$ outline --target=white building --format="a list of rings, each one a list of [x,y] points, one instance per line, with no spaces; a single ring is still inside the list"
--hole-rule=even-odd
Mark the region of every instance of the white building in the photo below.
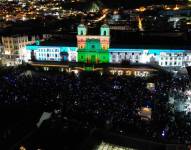
[[[2,41],[4,48],[4,52],[6,60],[4,65],[11,66],[13,66],[19,64],[23,61],[25,61],[27,56],[26,45],[30,44],[34,44],[37,39],[39,39],[39,37],[37,36],[19,35],[16,35],[12,36],[4,36],[2,37]],[[50,37],[50,35],[46,34],[44,34],[42,38],[42,39],[46,39]]]
[[[5,59],[6,57],[5,65],[9,66],[13,66],[19,64],[20,62],[19,63],[20,58],[24,57],[23,56],[24,49],[27,44],[31,44],[35,42],[36,39],[35,36],[31,36],[33,37],[29,40],[28,36],[25,36],[15,35],[13,36],[3,36],[2,38],[2,42],[4,47]]]
[[[172,50],[150,49],[125,49],[111,48],[110,50],[109,48],[110,54],[110,62],[113,63],[120,63],[124,61],[128,61],[132,63],[154,64],[158,64],[159,66],[166,67],[183,67],[187,65],[191,65],[191,51],[189,50]]]

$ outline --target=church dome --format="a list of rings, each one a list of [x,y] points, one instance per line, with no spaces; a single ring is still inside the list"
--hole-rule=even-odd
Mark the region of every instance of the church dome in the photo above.
[[[106,24],[104,24],[100,27],[103,28],[108,28],[110,27]]]

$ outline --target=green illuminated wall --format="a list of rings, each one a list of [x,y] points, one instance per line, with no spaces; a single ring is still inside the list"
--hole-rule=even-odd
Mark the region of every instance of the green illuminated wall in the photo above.
[[[91,63],[109,63],[109,54],[108,50],[104,50],[101,48],[101,44],[99,39],[87,39],[86,42],[85,47],[81,49],[79,47],[78,52],[78,62]]]

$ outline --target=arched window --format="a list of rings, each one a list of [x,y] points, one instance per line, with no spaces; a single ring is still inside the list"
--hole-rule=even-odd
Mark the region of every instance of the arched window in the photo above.
[[[104,36],[106,36],[106,31],[104,31]]]

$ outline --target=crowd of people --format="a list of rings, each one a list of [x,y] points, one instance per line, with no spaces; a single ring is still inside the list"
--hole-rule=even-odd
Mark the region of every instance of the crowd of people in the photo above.
[[[87,128],[98,128],[113,132],[121,135],[135,135],[141,137],[145,137],[151,140],[162,142],[175,143],[191,143],[191,121],[185,117],[187,116],[181,117],[172,108],[173,106],[168,103],[169,97],[169,91],[176,88],[184,89],[185,86],[189,85],[189,81],[188,78],[174,78],[168,75],[163,74],[163,75],[147,78],[121,76],[117,76],[106,74],[101,75],[96,72],[82,72],[77,75],[73,73],[45,72],[39,72],[30,70],[30,73],[26,73],[26,69],[19,68],[1,69],[0,84],[0,105],[15,105],[13,106],[22,105],[27,107],[34,106],[41,106],[43,111],[54,112],[57,117],[72,119],[87,125]],[[144,121],[139,114],[139,110],[143,107],[148,107],[152,109],[152,115],[151,120]],[[156,86],[153,90],[148,89],[147,84],[151,82]]]

